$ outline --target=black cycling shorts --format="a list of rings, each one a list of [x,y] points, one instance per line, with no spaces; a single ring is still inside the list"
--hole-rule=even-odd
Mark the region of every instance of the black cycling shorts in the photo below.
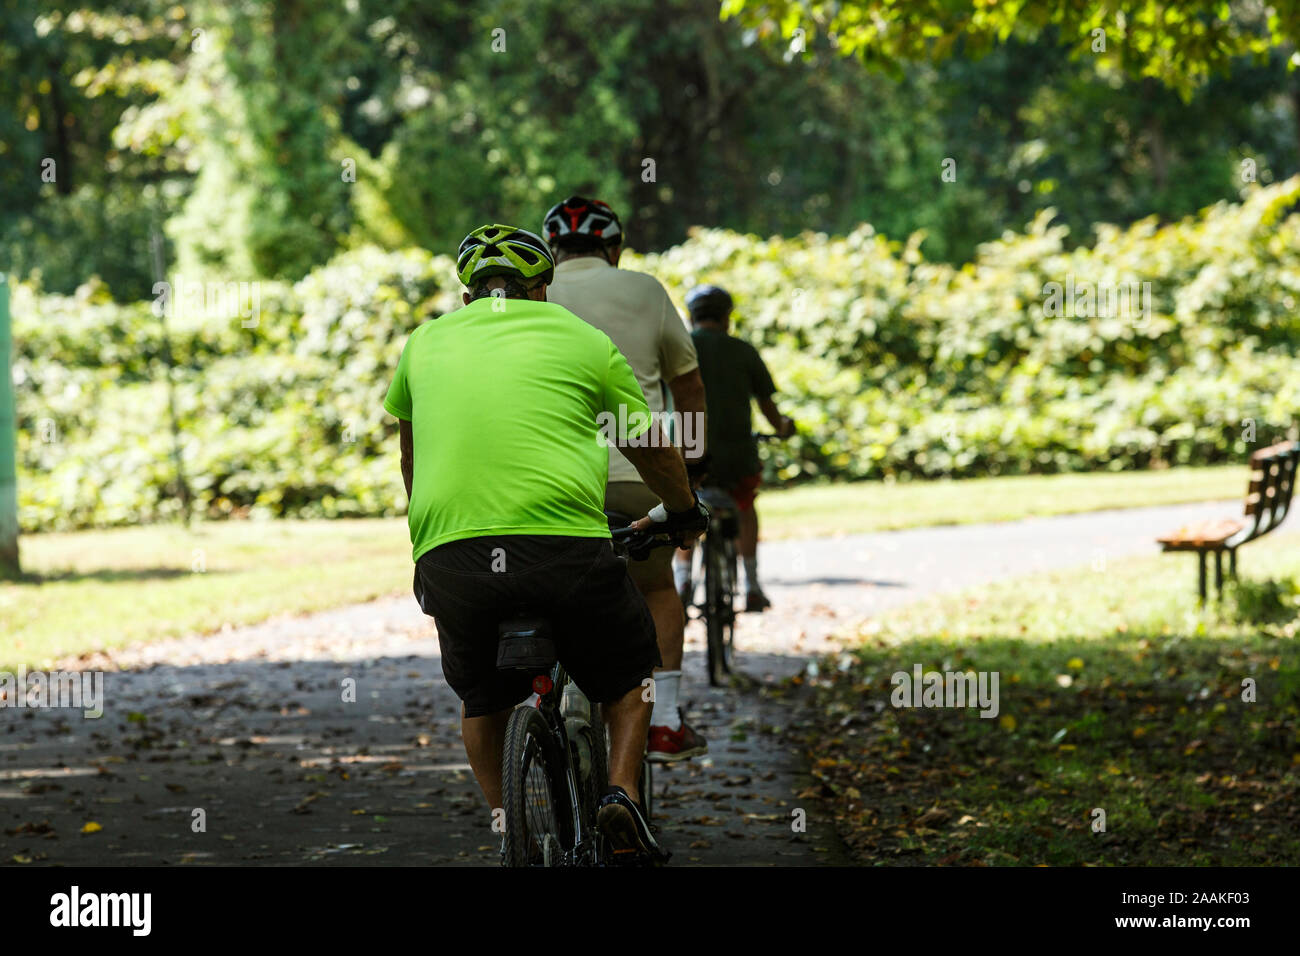
[[[465,704],[465,716],[478,717],[513,707],[531,694],[532,673],[496,670],[500,621],[526,613],[550,618],[559,662],[592,702],[612,702],[643,683],[661,663],[654,624],[646,603],[628,574],[624,561],[614,554],[610,539],[531,535],[471,537],[441,545],[423,554],[415,566],[414,593],[423,611],[436,620],[445,679]]]

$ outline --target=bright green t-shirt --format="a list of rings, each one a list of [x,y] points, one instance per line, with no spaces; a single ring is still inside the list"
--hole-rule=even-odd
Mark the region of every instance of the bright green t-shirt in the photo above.
[[[415,559],[440,544],[471,537],[507,534],[609,537],[603,506],[608,467],[608,442],[620,434],[636,438],[651,426],[647,404],[631,368],[608,336],[558,305],[528,300],[486,297],[422,325],[408,339],[383,406],[392,416],[412,422],[414,477],[408,520]]]

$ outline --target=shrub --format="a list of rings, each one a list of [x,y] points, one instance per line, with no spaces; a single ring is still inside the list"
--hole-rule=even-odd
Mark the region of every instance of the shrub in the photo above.
[[[624,265],[659,275],[679,301],[690,286],[706,281],[727,286],[737,301],[736,331],[761,347],[802,434],[777,452],[783,480],[933,477],[1128,469],[1243,460],[1250,448],[1243,423],[1253,420],[1256,445],[1269,444],[1292,423],[1300,398],[1295,343],[1300,340],[1300,184],[1300,177],[1167,226],[1148,219],[1125,229],[1099,225],[1092,247],[1065,250],[1065,230],[1042,214],[1021,234],[1007,233],[960,269],[923,260],[919,235],[893,242],[864,226],[847,236],[767,240],[709,229],[661,255],[627,256]],[[206,515],[382,515],[404,508],[393,423],[380,406],[405,338],[419,323],[461,304],[452,262],[417,249],[390,253],[365,246],[345,253],[295,283],[261,282],[256,327],[191,314],[168,321],[168,337],[149,302],[115,305],[101,286],[85,285],[72,296],[47,295],[20,285],[14,299],[20,476],[20,521],[27,530],[130,523],[168,517],[179,509],[166,377],[170,363],[182,461],[199,510]],[[1051,283],[1149,283],[1151,310],[1137,315],[1052,313],[1044,307]]]

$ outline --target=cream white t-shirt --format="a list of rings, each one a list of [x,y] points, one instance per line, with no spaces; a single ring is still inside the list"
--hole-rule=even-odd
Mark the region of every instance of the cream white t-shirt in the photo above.
[[[563,261],[556,266],[553,283],[547,288],[547,300],[561,305],[608,335],[630,364],[652,413],[664,411],[662,384],[699,367],[691,335],[663,286],[653,276],[612,267],[607,260],[592,255]],[[608,481],[641,481],[639,474],[616,447],[611,449]]]

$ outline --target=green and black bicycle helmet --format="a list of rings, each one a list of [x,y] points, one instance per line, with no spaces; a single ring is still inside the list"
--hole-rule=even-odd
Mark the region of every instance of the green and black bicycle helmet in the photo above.
[[[554,276],[554,260],[546,242],[534,233],[509,225],[493,224],[479,227],[466,236],[460,245],[457,255],[457,276],[468,289],[493,276],[512,276],[527,280],[539,279],[549,284]]]
[[[725,321],[733,309],[733,301],[730,295],[722,288],[712,285],[702,285],[692,288],[686,295],[686,306],[693,320],[698,321]]]
[[[606,203],[574,195],[553,206],[544,217],[543,233],[552,243],[565,244],[566,240],[584,237],[607,247],[619,244],[624,239],[620,219]]]

